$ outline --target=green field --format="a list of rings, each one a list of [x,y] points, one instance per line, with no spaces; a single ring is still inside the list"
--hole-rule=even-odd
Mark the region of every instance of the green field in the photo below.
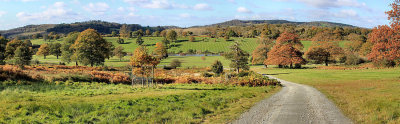
[[[173,43],[169,44],[172,46],[169,50],[169,52],[173,52],[176,53],[180,51],[185,52],[186,52],[190,49],[203,52],[207,50],[214,53],[225,52],[229,50],[229,46],[231,46],[234,42],[234,41],[238,41],[240,44],[241,42],[241,48],[246,51],[250,53],[258,46],[257,40],[259,39],[255,38],[231,38],[233,41],[226,41],[222,38],[214,39],[216,38],[207,38],[210,40],[204,40],[203,42],[204,37],[196,37],[196,41],[194,42],[190,42],[189,43],[188,38],[178,38],[177,43]],[[120,44],[116,42],[118,38],[114,37],[104,37],[106,40],[111,42],[116,46],[120,46],[124,47],[125,51],[128,52],[133,52],[135,48],[139,47],[136,43],[136,38],[132,38],[126,39],[124,44]],[[143,45],[145,46],[151,51],[155,48],[155,44],[162,41],[163,37],[143,37],[144,42],[145,41]],[[33,44],[38,45],[45,43],[50,43],[50,42],[46,42],[41,39],[30,40]],[[307,51],[308,49],[311,45],[311,41],[300,41],[303,43],[304,47],[303,51]],[[343,46],[346,41],[342,41],[338,43],[342,48]],[[62,39],[58,40],[56,40],[50,41],[53,42],[57,42],[62,43]]]
[[[254,67],[253,70],[266,74],[269,74],[288,81],[310,85],[316,88],[325,94],[336,103],[341,110],[349,117],[357,123],[400,123],[400,68],[382,69],[347,70],[330,70],[308,69],[282,69],[272,68],[264,69],[260,67]]]
[[[225,123],[234,120],[242,113],[259,101],[273,94],[274,92],[279,91],[279,88],[267,87],[237,87],[225,85],[205,85],[201,84],[181,85],[164,85],[157,88],[148,88],[132,87],[128,85],[118,85],[98,83],[56,82],[56,84],[36,84],[28,85],[6,86],[0,83],[0,123]]]

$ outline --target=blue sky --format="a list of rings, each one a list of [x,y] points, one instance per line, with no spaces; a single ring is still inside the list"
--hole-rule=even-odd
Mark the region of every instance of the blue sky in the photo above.
[[[264,20],[279,19],[294,21],[329,21],[343,23],[370,28],[388,23],[386,16],[384,12],[390,9],[389,5],[393,0],[0,0],[0,30],[4,30],[19,27],[30,24],[49,24],[68,23],[92,20],[99,20],[122,23],[135,24],[140,24],[144,26],[157,26],[174,25],[184,27],[188,27],[196,25],[203,25],[216,23],[234,19],[253,20],[260,19]]]

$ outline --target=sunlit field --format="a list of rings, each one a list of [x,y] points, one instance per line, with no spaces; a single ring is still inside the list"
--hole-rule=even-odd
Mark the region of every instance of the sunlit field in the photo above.
[[[268,74],[281,79],[298,83],[310,85],[316,88],[328,96],[328,98],[332,99],[343,112],[357,123],[400,123],[400,80],[400,68],[376,69],[353,69],[349,70],[335,69],[285,69],[271,68],[265,69],[261,67],[254,67],[253,70],[264,74]]]

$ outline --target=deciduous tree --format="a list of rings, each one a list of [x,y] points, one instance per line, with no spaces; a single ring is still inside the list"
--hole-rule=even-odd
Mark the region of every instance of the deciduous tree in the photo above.
[[[51,56],[52,55],[53,55],[57,57],[57,59],[62,55],[61,46],[63,46],[59,43],[52,43],[49,45],[50,51],[49,51]]]
[[[36,55],[44,56],[44,59],[46,59],[46,56],[50,55],[50,46],[46,43],[41,45],[40,46],[40,47],[37,52]]]
[[[305,64],[305,60],[302,57],[303,53],[299,50],[304,48],[303,47],[303,46],[299,39],[297,35],[292,33],[286,32],[284,32],[277,40],[275,45],[268,54],[268,57],[264,62],[265,65],[289,65],[291,69],[292,67],[293,69],[293,65],[298,65]]]
[[[177,40],[177,35],[176,31],[172,30],[169,30],[167,33],[166,37],[169,41],[173,41]]]
[[[131,34],[130,30],[126,24],[125,24],[121,26],[119,33],[121,37],[128,38],[130,37],[130,32]]]
[[[6,54],[5,55],[6,50],[6,46],[8,41],[7,39],[1,36],[0,37],[0,65],[1,65],[5,64]]]
[[[168,57],[168,54],[166,46],[161,42],[157,42],[155,46],[156,48],[154,50],[156,57],[160,59],[164,59],[164,58]]]
[[[66,38],[65,37],[61,47],[61,51],[62,51],[61,55],[61,59],[63,62],[67,62],[68,63],[72,61],[73,60],[77,60],[72,58],[74,53],[74,49],[71,46],[74,44],[80,33],[78,32],[72,32],[68,34]],[[75,61],[76,63],[77,65],[77,61]]]
[[[121,46],[117,46],[119,47],[116,47],[113,51],[114,56],[117,56],[120,60],[121,62],[122,60],[122,59],[125,55],[126,57],[126,54],[128,53],[124,52],[124,48]]]
[[[368,56],[368,58],[377,64],[386,61],[385,63],[393,63],[400,64],[400,0],[396,0],[391,4],[392,10],[386,12],[390,21],[390,26],[386,25],[375,27],[369,35],[368,40],[373,44],[371,53]],[[385,64],[386,66],[389,64]]]
[[[16,48],[14,57],[13,58],[15,62],[15,64],[21,67],[22,69],[24,65],[29,65],[32,58],[32,49],[29,43],[25,42],[24,43]]]
[[[82,32],[81,32],[73,46],[75,50],[74,54],[80,63],[85,64],[83,65],[88,65],[90,64],[91,66],[98,65],[103,65],[105,59],[110,57],[111,55],[112,44],[104,39],[102,37],[96,30],[92,29],[88,29]]]

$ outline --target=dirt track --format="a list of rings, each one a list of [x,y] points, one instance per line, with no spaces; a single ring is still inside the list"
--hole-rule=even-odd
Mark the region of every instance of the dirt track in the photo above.
[[[274,95],[269,98],[262,101],[253,107],[247,112],[242,115],[239,119],[232,123],[245,124],[257,124],[261,123],[272,124],[352,124],[351,120],[344,116],[338,108],[321,93],[317,90],[309,86],[303,85],[282,80],[278,79],[282,83],[283,87],[281,91]],[[276,78],[269,76],[271,78],[277,79]]]

